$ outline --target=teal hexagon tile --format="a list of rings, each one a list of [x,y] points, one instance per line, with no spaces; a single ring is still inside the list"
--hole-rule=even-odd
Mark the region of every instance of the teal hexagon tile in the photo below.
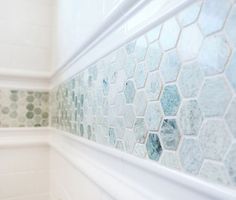
[[[137,118],[134,124],[134,132],[136,140],[136,142],[141,143],[143,144],[143,142],[144,144],[147,136],[147,129],[143,118]]]
[[[172,169],[179,170],[181,170],[180,163],[177,153],[173,151],[166,151],[164,150],[161,157],[160,164],[162,164],[162,165]]]
[[[231,60],[228,66],[227,67],[225,72],[226,76],[234,90],[236,93],[236,81],[235,77],[236,71],[236,51],[232,56]]]
[[[202,111],[206,117],[222,116],[225,112],[226,108],[228,105],[232,96],[232,95],[224,79],[220,77],[219,77],[214,78],[205,80],[204,84],[200,92],[198,100],[199,105]]]
[[[203,157],[198,141],[194,139],[189,139],[185,138],[182,142],[179,152],[180,163],[185,171],[192,174],[198,174],[199,171],[201,167],[203,161]]]
[[[143,61],[145,58],[148,46],[147,41],[145,37],[146,36],[142,36],[136,40],[136,44],[134,53],[135,57],[138,62]]]
[[[136,143],[136,138],[134,133],[132,129],[126,129],[125,134],[124,132],[124,137],[123,141],[124,139],[124,143],[126,151],[126,152],[131,153],[133,152],[134,147]]]
[[[230,55],[230,49],[227,41],[224,35],[212,35],[214,36],[207,37],[204,41],[199,54],[198,61],[200,65],[201,68],[205,74],[205,75],[209,76],[213,75],[218,74],[224,71],[225,67]]]
[[[151,71],[156,70],[160,67],[159,66],[161,59],[162,55],[162,51],[158,42],[153,42],[155,43],[150,44],[147,52],[146,58],[146,62],[148,71]]]
[[[163,146],[164,149],[171,150],[176,150],[178,146],[180,139],[180,133],[175,119],[164,119],[162,124],[161,127],[160,136]]]
[[[219,31],[223,26],[226,19],[231,6],[231,5],[230,1],[226,0],[214,0],[216,1],[209,0],[205,0],[203,3],[202,9],[199,18],[198,23],[204,35],[206,35]]]
[[[172,116],[176,115],[177,111],[178,111],[181,99],[177,88],[176,85],[168,85],[164,87],[162,96],[161,97],[161,105],[165,115],[168,116]]]
[[[192,25],[187,27],[182,30],[179,41],[177,49],[180,57],[182,61],[188,61],[196,58],[198,55],[203,39],[202,33],[200,31],[197,25],[195,24]]]
[[[163,58],[161,62],[160,69],[160,71],[166,83],[175,81],[177,78],[180,68],[181,63],[178,55],[175,49],[164,54]]]
[[[235,48],[236,46],[236,5],[234,5],[228,18],[226,23],[225,28],[226,33],[228,36],[230,40],[230,41]]]
[[[182,27],[184,27],[193,23],[197,20],[201,7],[201,3],[199,2],[193,4],[192,5],[180,12],[177,16],[178,21]]]
[[[153,73],[149,73],[147,80],[147,82],[145,88],[146,93],[149,100],[155,100],[159,99],[160,94],[162,89],[162,82],[158,72],[151,72]]]
[[[234,143],[231,147],[229,152],[227,153],[224,163],[226,168],[231,181],[234,186],[236,185],[236,143]]]
[[[145,146],[145,144],[141,144],[137,143],[134,148],[133,152],[133,156],[134,155],[140,158],[145,158],[147,154],[146,144]]]
[[[134,76],[135,69],[136,67],[136,63],[134,57],[130,56],[127,58],[126,64],[124,65],[124,69],[126,73],[127,78],[130,78]]]
[[[146,33],[147,38],[149,43],[150,43],[158,39],[160,35],[161,27],[163,26],[159,25],[157,26]]]
[[[180,32],[180,28],[175,18],[172,18],[170,19],[164,23],[161,32],[160,39],[159,39],[161,46],[165,51],[174,48],[176,46],[177,42]]]
[[[199,176],[205,179],[214,183],[222,183],[220,184],[228,185],[230,181],[229,180],[226,170],[223,164],[219,164],[218,162],[214,162],[206,160],[205,160],[203,164],[199,173]]]
[[[190,98],[195,97],[198,95],[200,88],[204,80],[204,75],[199,66],[199,64],[198,62],[194,62],[189,64],[183,65],[182,70],[181,68],[180,75],[178,81],[179,86],[181,94],[186,98]]]
[[[109,128],[108,132],[109,144],[113,146],[115,146],[116,142],[116,136],[115,129],[113,128]]]
[[[128,55],[134,53],[135,49],[136,41],[135,39],[134,41],[132,41],[127,44],[126,44],[125,48]]]
[[[139,91],[136,95],[134,100],[135,112],[137,116],[143,116],[145,112],[147,105],[147,100],[146,95],[144,91]]]
[[[198,135],[200,128],[202,124],[203,118],[202,113],[196,100],[190,100],[188,101],[183,101],[182,105],[181,106],[180,111],[178,115],[179,122],[181,130],[184,135]]]
[[[236,116],[236,99],[234,99],[231,103],[229,108],[225,116],[225,120],[233,136],[236,138],[236,122],[235,124]]]
[[[143,88],[145,84],[147,77],[148,74],[145,63],[143,62],[138,64],[137,65],[136,70],[134,75],[134,79],[136,84],[136,86],[139,90],[139,88]]]
[[[211,119],[213,120],[209,120],[205,123],[204,123],[199,136],[199,140],[204,157],[213,160],[221,161],[224,157],[225,154],[231,143],[232,138],[231,137],[227,130],[223,121],[219,120],[215,120]]]
[[[149,102],[145,113],[145,116],[144,116],[146,124],[147,124],[148,130],[159,130],[160,124],[163,117],[163,116],[160,106],[159,102]]]
[[[124,117],[125,123],[127,128],[132,128],[134,124],[135,119],[135,115],[134,110],[132,105],[127,105],[125,108],[125,112]]]
[[[147,141],[146,146],[148,157],[152,160],[158,161],[162,153],[162,148],[158,135],[155,133],[151,133],[153,132],[149,133]]]
[[[133,102],[135,95],[136,92],[135,87],[133,81],[130,81],[130,80],[126,82],[125,85],[124,92],[126,100],[126,103],[133,103]]]

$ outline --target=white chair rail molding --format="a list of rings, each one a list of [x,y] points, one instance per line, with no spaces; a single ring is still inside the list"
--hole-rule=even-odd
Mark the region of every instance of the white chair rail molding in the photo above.
[[[0,200],[180,200],[184,199],[199,200],[236,200],[236,0],[69,0],[0,0]]]

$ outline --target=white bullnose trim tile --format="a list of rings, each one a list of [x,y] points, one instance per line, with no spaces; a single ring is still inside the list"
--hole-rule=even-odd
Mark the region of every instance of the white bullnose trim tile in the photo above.
[[[210,184],[197,178],[169,169],[149,160],[144,160],[108,147],[92,142],[74,135],[69,134],[53,128],[0,128],[0,148],[13,148],[23,146],[48,145],[59,153],[78,170],[85,175],[109,195],[118,200],[134,199],[139,200],[168,200],[173,199],[178,200],[187,199],[210,200],[217,200],[223,199],[232,200],[236,199],[236,191],[232,189],[217,185]]]
[[[222,186],[214,185],[182,173],[168,169],[149,160],[144,160],[119,151],[87,140],[52,128],[52,133],[54,133],[51,140],[50,145],[59,152],[79,170],[85,174],[106,192],[115,198],[120,200],[129,199],[157,200],[158,199],[177,199],[175,200],[190,199],[206,200],[215,199],[225,199],[232,200],[236,198],[236,192],[233,190]],[[128,193],[133,198],[127,198]]]

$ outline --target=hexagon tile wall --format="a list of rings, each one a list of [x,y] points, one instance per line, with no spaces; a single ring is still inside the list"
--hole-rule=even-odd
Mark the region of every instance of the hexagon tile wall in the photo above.
[[[48,126],[49,122],[49,92],[41,92],[29,91],[19,90],[1,89],[0,92],[0,127],[37,127]]]
[[[131,42],[113,52],[78,74],[73,78],[61,84],[52,91],[52,125],[57,128],[102,144],[116,148],[139,157],[153,160],[165,166],[191,174],[205,179],[232,187],[236,187],[236,4],[229,0],[206,0],[197,2],[162,24]]]

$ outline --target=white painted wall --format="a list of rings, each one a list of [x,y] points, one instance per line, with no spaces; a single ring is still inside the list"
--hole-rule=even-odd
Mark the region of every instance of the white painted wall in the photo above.
[[[112,8],[120,1],[118,0],[64,0],[54,0],[56,1],[54,21],[53,52],[53,71],[59,68],[89,37],[101,24],[106,17],[112,10]]]
[[[7,71],[8,73],[15,72],[27,72],[44,73],[48,72],[51,68],[51,46],[52,24],[52,16],[53,0],[0,0],[0,73],[4,73]]]
[[[43,146],[19,147],[2,147],[1,145],[0,152],[0,199],[3,200],[49,200],[49,147]]]
[[[79,200],[77,199],[86,200],[112,200],[112,198],[108,196],[108,194],[100,189],[98,186],[82,173],[75,167],[58,153],[58,152],[51,148],[50,155],[50,192],[51,200]]]

